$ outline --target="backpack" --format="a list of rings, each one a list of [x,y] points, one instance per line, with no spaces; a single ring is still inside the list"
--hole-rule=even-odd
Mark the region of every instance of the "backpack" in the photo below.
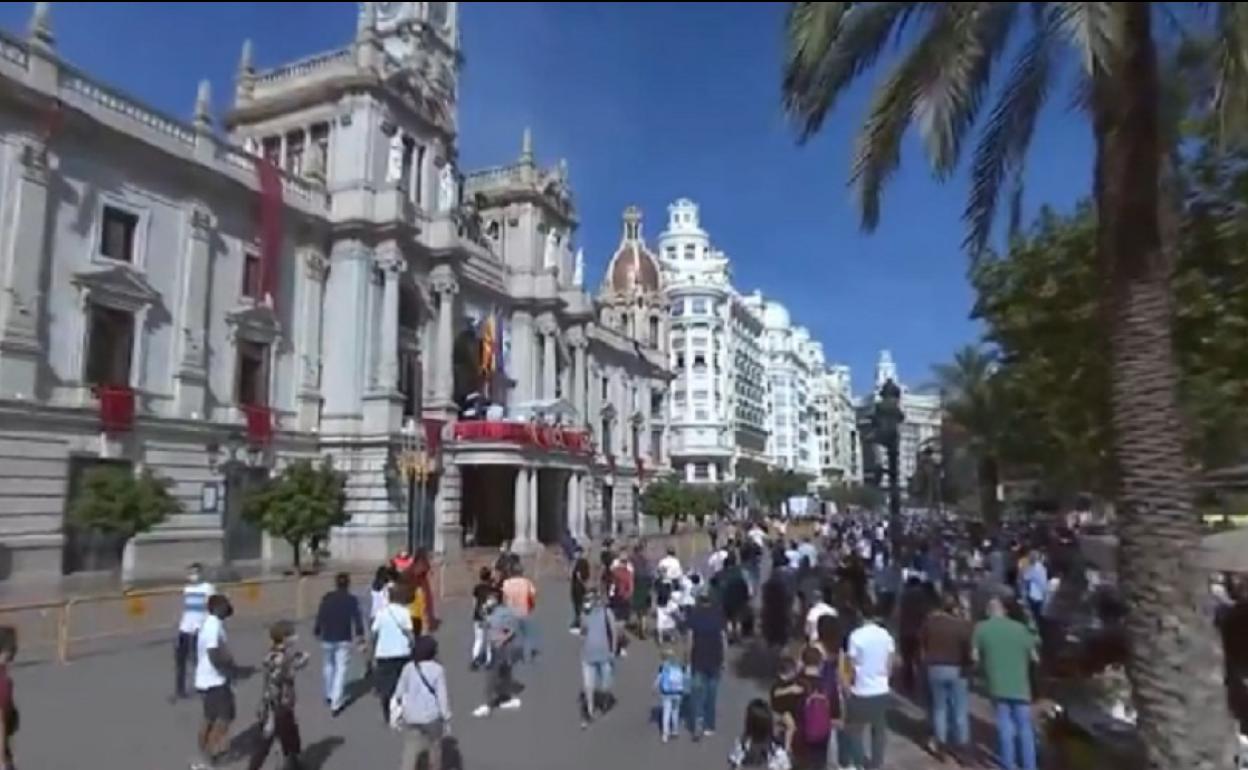
[[[812,689],[803,700],[801,734],[807,744],[821,744],[829,739],[831,731],[831,720],[832,716],[830,701],[826,693],[819,689]]]
[[[683,668],[675,662],[666,662],[661,667],[659,674],[659,690],[662,695],[674,695],[683,694],[685,687],[685,673]]]

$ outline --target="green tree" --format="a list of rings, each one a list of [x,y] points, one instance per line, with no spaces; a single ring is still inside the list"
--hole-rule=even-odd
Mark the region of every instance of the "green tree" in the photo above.
[[[149,469],[144,469],[137,477],[128,466],[100,465],[86,470],[83,475],[81,485],[70,506],[70,519],[77,526],[106,538],[119,556],[133,536],[149,531],[169,517],[182,511],[183,507],[179,500],[170,493],[171,481],[157,476]]]
[[[669,480],[661,480],[649,484],[642,493],[641,509],[643,513],[656,519],[660,532],[663,528],[665,521],[674,522],[684,517],[688,511],[688,494],[683,484]]]
[[[761,504],[769,511],[778,511],[790,497],[804,494],[806,490],[806,479],[791,470],[779,470],[767,469],[760,473],[754,480],[753,487],[754,494]]]
[[[852,484],[840,483],[824,488],[819,492],[822,500],[836,503],[839,512],[844,513],[849,506],[871,510],[876,510],[885,504],[885,496],[883,491],[877,487],[863,484]]]
[[[976,346],[966,346],[956,352],[951,363],[935,366],[935,374],[943,395],[945,417],[957,427],[962,438],[959,448],[969,454],[975,463],[980,516],[991,525],[999,523],[1000,513],[997,497],[1001,436],[1007,426],[994,373],[996,362],[993,355]],[[925,489],[926,496],[932,496],[932,490]],[[943,497],[943,489],[933,494]]]
[[[1128,673],[1138,695],[1139,723],[1151,769],[1230,767],[1234,751],[1227,719],[1209,718],[1207,704],[1222,698],[1217,676],[1192,677],[1197,667],[1219,669],[1217,642],[1198,611],[1206,589],[1199,573],[1184,569],[1185,559],[1199,546],[1200,528],[1193,511],[1193,489],[1185,455],[1171,323],[1170,264],[1163,246],[1162,162],[1171,149],[1163,136],[1161,87],[1153,3],[798,3],[792,4],[788,19],[789,53],[783,85],[786,106],[806,139],[819,130],[838,96],[874,64],[889,41],[905,42],[908,49],[877,88],[855,148],[851,174],[866,229],[879,224],[882,190],[901,162],[901,142],[909,126],[916,125],[930,164],[939,178],[951,177],[982,111],[995,65],[1012,53],[1014,60],[990,112],[973,156],[971,193],[965,213],[971,254],[978,257],[987,243],[1003,187],[1017,181],[1043,104],[1052,92],[1064,57],[1075,63],[1081,76],[1078,99],[1090,121],[1095,144],[1093,196],[1097,213],[1097,266],[1105,288],[1099,309],[1108,327],[1116,510],[1122,547],[1121,582],[1131,612],[1126,622],[1131,639]],[[1240,106],[1248,63],[1244,48],[1247,12],[1237,3],[1216,4],[1214,38],[1220,52],[1220,94],[1235,93],[1215,106],[1228,111]],[[1166,12],[1168,30],[1188,20]],[[1020,28],[1025,36],[1016,46],[1011,33]]]
[[[271,535],[286,541],[292,548],[294,569],[301,569],[301,546],[312,539],[326,539],[332,527],[344,525],[351,518],[344,508],[345,475],[335,470],[328,456],[318,465],[307,459],[297,460],[286,466],[278,477],[263,488],[255,491],[244,502],[243,517]]]

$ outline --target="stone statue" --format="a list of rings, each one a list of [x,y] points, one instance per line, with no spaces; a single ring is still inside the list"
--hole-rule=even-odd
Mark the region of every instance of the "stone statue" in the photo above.
[[[578,248],[575,257],[573,275],[573,284],[578,288],[582,288],[584,284],[584,255],[583,248]]]
[[[543,267],[546,269],[557,268],[558,264],[558,259],[560,239],[557,229],[551,228],[548,232],[546,237],[543,258]]]
[[[448,162],[441,169],[439,177],[439,210],[443,212],[450,211],[457,203],[457,187],[454,168],[452,164]]]

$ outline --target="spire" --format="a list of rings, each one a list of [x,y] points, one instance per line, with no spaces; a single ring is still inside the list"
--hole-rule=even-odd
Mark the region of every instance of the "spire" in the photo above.
[[[637,241],[641,240],[641,225],[642,213],[640,209],[634,205],[630,205],[624,212],[623,216],[624,230],[623,239],[626,241]]]
[[[34,2],[28,30],[31,41],[45,48],[51,48],[55,41],[51,26],[51,2]]]
[[[534,161],[533,142],[531,128],[525,127],[522,136],[522,146],[520,158],[520,163],[528,165],[532,165]]]
[[[203,79],[199,81],[194,109],[194,122],[197,129],[204,131],[210,129],[212,122],[212,109],[210,80]]]
[[[235,102],[242,101],[250,98],[254,89],[255,72],[254,63],[254,47],[251,39],[244,39],[242,46],[236,75]]]
[[[254,64],[253,60],[254,54],[254,47],[252,39],[248,38],[243,41],[239,59],[238,70],[239,75],[254,73]]]
[[[362,2],[360,5],[360,12],[358,20],[357,33],[357,40],[363,39],[374,31],[377,19],[376,12],[376,3],[372,2]]]

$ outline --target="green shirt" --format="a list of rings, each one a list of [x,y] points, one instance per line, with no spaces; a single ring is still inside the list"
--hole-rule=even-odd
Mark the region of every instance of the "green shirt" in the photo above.
[[[985,620],[976,625],[973,637],[973,645],[978,655],[979,663],[987,678],[989,695],[995,699],[1007,699],[1027,702],[1031,700],[1029,669],[1032,652],[1036,648],[1037,640],[1031,631],[1023,624],[1006,617],[998,617]]]

